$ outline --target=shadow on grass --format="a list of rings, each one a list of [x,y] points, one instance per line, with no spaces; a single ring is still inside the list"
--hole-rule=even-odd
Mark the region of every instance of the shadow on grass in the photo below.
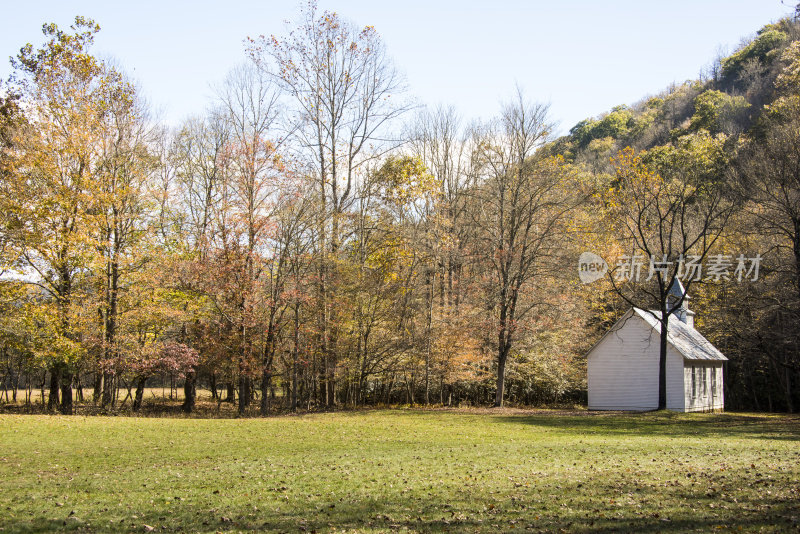
[[[686,495],[686,500],[703,509],[681,518],[671,517],[656,505],[644,511],[628,509],[622,512],[606,505],[607,496],[589,499],[565,513],[555,514],[533,509],[517,510],[487,509],[485,499],[476,499],[470,511],[462,512],[448,507],[446,503],[428,502],[427,508],[436,508],[436,512],[409,513],[408,503],[365,501],[349,504],[337,503],[321,507],[306,505],[284,512],[257,511],[250,507],[227,509],[223,512],[197,505],[182,504],[178,509],[151,510],[138,514],[135,521],[109,521],[101,517],[55,519],[35,518],[19,522],[8,521],[0,522],[5,532],[26,533],[65,532],[145,532],[152,531],[219,532],[327,532],[333,529],[342,530],[392,532],[402,530],[417,532],[655,532],[674,533],[696,531],[728,530],[785,532],[799,530],[797,503],[770,503],[741,500],[733,507],[713,513],[707,513],[708,499],[697,500],[696,496]],[[562,506],[558,498],[553,500],[552,507]],[[648,497],[657,498],[652,492]],[[742,508],[750,512],[741,513]]]
[[[800,415],[725,412],[721,413],[705,413],[647,412],[638,413],[614,411],[567,410],[488,408],[451,409],[447,408],[392,408],[380,410],[352,410],[335,412],[340,416],[351,417],[363,416],[370,413],[379,413],[383,416],[412,417],[448,416],[484,417],[488,420],[518,425],[522,424],[580,434],[589,434],[593,433],[624,436],[707,437],[723,437],[727,436],[748,437],[757,439],[800,440]]]
[[[578,433],[600,433],[612,435],[683,437],[723,437],[727,436],[746,437],[757,439],[800,440],[800,416],[726,413],[720,414],[686,414],[663,412],[664,413],[618,414],[600,413],[595,416],[575,415],[501,415],[493,418],[507,423],[524,424]]]

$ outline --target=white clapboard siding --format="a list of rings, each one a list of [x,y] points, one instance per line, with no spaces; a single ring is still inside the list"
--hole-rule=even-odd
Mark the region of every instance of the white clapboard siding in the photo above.
[[[667,354],[667,409],[675,411],[685,411],[684,372],[684,357],[669,344]]]
[[[703,362],[686,360],[683,373],[686,411],[703,411],[722,410],[724,406],[724,390],[722,382],[723,373],[721,363]],[[705,375],[705,387],[702,379]],[[696,373],[693,381],[693,372]],[[713,374],[715,378],[711,379]]]
[[[716,381],[715,388],[716,388],[713,407],[714,410],[724,410],[724,399],[723,368],[723,364],[716,364],[714,371],[716,375]]]
[[[658,404],[658,393],[659,335],[644,321],[636,315],[630,315],[619,322],[616,328],[611,331],[590,351],[587,362],[588,370],[588,400],[589,410],[649,410],[656,409]],[[683,358],[669,346],[667,361],[667,402],[670,409],[683,410]]]

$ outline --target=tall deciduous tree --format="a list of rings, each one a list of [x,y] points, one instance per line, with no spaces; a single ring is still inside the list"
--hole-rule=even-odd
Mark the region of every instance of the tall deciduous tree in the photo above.
[[[286,316],[291,307],[295,306],[295,336],[299,335],[299,308],[301,296],[295,279],[303,269],[303,257],[310,243],[307,234],[311,219],[312,198],[307,197],[307,184],[290,173],[282,178],[280,190],[273,196],[274,208],[271,214],[272,228],[264,251],[263,290],[264,312],[262,321],[265,332],[264,344],[261,353],[261,393],[260,414],[267,415],[270,409],[270,389],[275,371],[276,356],[281,338],[287,329]],[[296,370],[299,347],[296,336],[292,352],[292,381],[293,407],[296,407],[296,395],[297,383]]]
[[[359,173],[363,170],[365,163],[392,146],[387,137],[388,124],[407,109],[397,97],[405,90],[403,80],[390,62],[378,33],[370,26],[360,28],[330,12],[317,12],[316,2],[310,2],[303,11],[301,22],[284,37],[262,37],[251,41],[250,53],[257,65],[276,76],[292,100],[297,122],[296,139],[318,183],[321,206],[319,225],[320,246],[318,284],[320,349],[324,360],[325,374],[323,383],[327,405],[334,406],[338,330],[331,318],[333,311],[329,254],[337,256],[343,239],[342,230],[343,216],[352,201]]]
[[[18,160],[6,191],[7,213],[14,221],[10,236],[22,259],[22,267],[33,281],[53,298],[57,306],[58,326],[52,330],[56,343],[64,348],[52,357],[51,370],[50,405],[55,405],[61,391],[60,409],[67,414],[72,411],[72,375],[74,359],[81,352],[79,335],[73,324],[73,301],[77,283],[89,270],[96,243],[91,233],[92,208],[97,188],[96,174],[101,160],[102,117],[108,112],[111,87],[118,84],[116,76],[88,52],[99,27],[92,20],[77,16],[71,33],[63,31],[53,24],[45,24],[42,31],[48,40],[39,50],[27,44],[13,62],[18,92],[28,120],[26,127],[18,130],[16,140]]]
[[[651,163],[647,165],[630,147],[621,151],[613,162],[616,173],[615,183],[603,193],[610,210],[608,224],[617,230],[620,243],[631,254],[608,274],[615,291],[630,305],[647,310],[661,323],[658,409],[667,409],[666,376],[667,338],[670,317],[682,306],[685,297],[670,299],[670,288],[681,276],[686,290],[697,280],[697,273],[693,271],[687,277],[686,266],[692,263],[702,264],[723,231],[733,209],[717,164],[723,155],[720,144],[707,139],[708,142],[687,140],[683,147],[667,147],[649,155]],[[646,279],[640,279],[635,267],[637,254],[642,255],[639,260],[650,264]],[[654,306],[655,313],[649,311]]]
[[[237,326],[241,339],[239,398],[239,412],[243,413],[250,400],[252,385],[248,362],[269,351],[264,345],[254,346],[254,336],[264,331],[257,307],[262,298],[260,285],[264,272],[268,243],[274,227],[271,219],[276,207],[276,199],[285,168],[284,163],[279,154],[280,142],[276,130],[276,122],[278,115],[278,89],[266,74],[252,65],[245,65],[234,70],[226,81],[221,98],[230,133],[228,152],[231,171],[228,184],[230,217],[228,223],[229,238],[223,245],[229,252],[239,256],[236,276],[241,285],[238,305],[240,322]],[[273,343],[268,339],[262,343]]]
[[[135,87],[113,68],[104,66],[105,82],[102,86],[104,107],[99,128],[99,151],[95,179],[96,190],[92,207],[98,250],[101,256],[98,268],[103,290],[100,309],[103,329],[103,370],[102,407],[111,404],[117,356],[116,340],[120,319],[120,294],[130,282],[131,273],[142,267],[148,256],[142,246],[147,240],[151,178],[157,169],[158,161],[151,153],[154,139],[144,104],[137,96]]]
[[[533,294],[527,293],[539,277],[545,276],[559,250],[559,243],[564,240],[566,216],[577,203],[567,182],[569,175],[557,159],[547,157],[539,151],[552,131],[547,119],[547,106],[527,103],[519,91],[516,100],[504,106],[500,119],[489,127],[479,145],[480,157],[485,169],[485,179],[477,193],[476,224],[479,228],[477,244],[486,256],[487,270],[490,274],[486,286],[487,306],[491,311],[494,328],[497,370],[495,406],[503,406],[506,364],[518,335],[519,325],[541,301]]]
[[[433,353],[434,366],[439,379],[440,401],[444,400],[444,390],[450,378],[460,376],[454,371],[460,362],[475,362],[477,329],[470,326],[476,315],[470,311],[470,303],[464,305],[471,279],[467,251],[475,245],[476,227],[471,222],[473,202],[478,174],[477,136],[463,126],[460,118],[452,107],[438,107],[433,110],[424,110],[418,115],[410,133],[409,145],[413,154],[420,158],[436,179],[441,188],[434,212],[427,214],[425,220],[427,238],[419,243],[429,260],[427,321],[429,328],[428,351]],[[447,342],[455,335],[461,335],[461,343]],[[426,379],[426,400],[430,381]]]

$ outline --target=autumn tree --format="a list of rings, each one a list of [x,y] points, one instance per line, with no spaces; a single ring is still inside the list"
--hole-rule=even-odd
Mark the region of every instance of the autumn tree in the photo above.
[[[104,74],[108,82],[103,85],[105,106],[99,130],[99,151],[95,177],[95,193],[92,208],[97,247],[102,259],[98,264],[102,301],[100,307],[103,335],[103,356],[101,365],[103,381],[101,405],[107,407],[111,402],[117,356],[116,336],[120,320],[120,295],[129,283],[132,272],[141,268],[148,257],[144,246],[149,232],[149,217],[150,181],[159,163],[151,153],[151,147],[154,141],[145,106],[136,94],[135,87],[113,68],[106,66]]]
[[[778,77],[776,85],[780,96],[769,108],[751,135],[744,142],[735,166],[739,196],[745,208],[747,233],[758,235],[762,247],[769,247],[774,280],[759,298],[748,298],[747,303],[771,326],[753,331],[748,329],[748,338],[741,341],[743,347],[748,340],[757,339],[759,351],[763,353],[789,411],[797,410],[796,384],[800,373],[800,360],[797,355],[800,342],[797,333],[797,325],[800,318],[800,119],[800,42],[796,41],[786,49],[782,58],[786,65]]]
[[[304,300],[305,289],[302,285],[301,277],[308,274],[308,262],[306,256],[310,246],[309,230],[312,223],[313,196],[309,196],[310,184],[298,176],[288,173],[282,178],[280,189],[273,197],[272,227],[264,254],[263,286],[265,339],[261,357],[261,393],[260,414],[267,415],[270,410],[270,391],[277,361],[280,342],[291,328],[293,337],[291,345],[291,362],[285,362],[290,370],[288,378],[291,382],[292,400],[292,410],[297,408],[297,376],[300,352],[300,307]],[[290,313],[294,314],[291,327],[287,318]]]
[[[250,41],[249,53],[257,66],[275,76],[292,102],[291,110],[296,119],[295,139],[317,182],[320,202],[319,225],[318,311],[320,348],[324,361],[325,403],[330,406],[335,404],[338,329],[331,317],[334,312],[329,255],[337,256],[343,240],[343,217],[352,201],[358,177],[367,162],[396,143],[387,142],[387,130],[390,122],[407,110],[398,98],[404,89],[403,80],[390,62],[378,33],[370,26],[360,28],[330,12],[319,13],[314,2],[310,2],[303,10],[300,22],[284,37],[262,37]]]
[[[198,352],[182,343],[171,341],[163,341],[151,343],[137,343],[129,350],[122,350],[127,356],[125,364],[126,369],[134,378],[136,388],[132,404],[133,411],[138,412],[142,407],[144,389],[147,379],[158,373],[168,374],[185,379],[188,374],[194,372],[198,359]]]
[[[670,299],[670,288],[680,278],[686,290],[703,275],[696,270],[708,256],[724,229],[734,207],[720,172],[725,169],[721,162],[725,157],[721,141],[702,136],[683,140],[683,145],[663,147],[648,153],[649,165],[630,148],[621,151],[613,161],[616,174],[615,180],[602,195],[609,207],[607,224],[616,229],[621,245],[627,252],[608,273],[614,291],[629,305],[648,310],[661,325],[660,341],[658,410],[666,409],[666,366],[669,320],[683,304],[684,298]],[[640,276],[643,262],[648,274]]]
[[[268,346],[254,344],[254,336],[263,334],[268,338],[257,343],[272,343],[259,318],[259,305],[262,300],[260,281],[264,272],[268,241],[274,227],[271,218],[276,206],[276,194],[283,178],[284,164],[279,154],[280,140],[276,131],[276,122],[279,112],[277,87],[265,73],[251,65],[245,65],[234,70],[228,78],[222,91],[221,100],[230,132],[228,153],[231,169],[228,184],[227,208],[231,211],[225,228],[219,234],[225,236],[222,244],[226,254],[233,258],[237,266],[235,275],[240,286],[237,306],[239,322],[237,326],[241,340],[239,387],[239,412],[243,413],[250,400],[252,385],[248,361],[262,359],[257,365],[262,367],[262,381],[270,373],[264,367],[270,357]]]
[[[6,183],[4,204],[13,226],[9,234],[20,257],[20,269],[31,274],[33,282],[55,300],[59,325],[50,330],[55,337],[52,343],[65,349],[54,355],[49,367],[51,373],[50,404],[54,406],[61,392],[60,408],[65,414],[72,411],[73,360],[82,352],[80,336],[73,323],[75,290],[89,271],[96,248],[91,233],[93,197],[97,192],[96,172],[101,158],[101,120],[109,106],[109,87],[118,84],[116,76],[99,61],[89,54],[89,49],[99,28],[92,20],[77,16],[70,32],[60,30],[55,24],[44,24],[43,33],[49,40],[38,50],[29,44],[23,47],[14,62],[16,90],[27,118],[26,126],[18,130],[15,139],[17,157],[16,170]]]
[[[470,222],[470,200],[474,193],[477,174],[474,142],[475,138],[464,125],[453,107],[439,107],[432,110],[423,110],[417,115],[409,133],[409,150],[421,160],[439,185],[435,208],[424,217],[428,238],[418,242],[428,259],[428,296],[427,315],[429,350],[435,354],[437,373],[440,379],[440,390],[444,387],[444,375],[456,376],[448,372],[458,358],[478,354],[474,349],[475,338],[466,336],[476,329],[466,327],[471,318],[463,304],[467,284],[464,279],[467,256],[466,252],[475,236],[475,227]],[[454,335],[463,335],[464,344],[439,343],[436,338],[440,336],[448,338]],[[426,372],[426,402],[429,396],[428,377]],[[444,394],[440,391],[440,400]]]
[[[425,403],[429,405],[433,354],[433,317],[435,281],[439,263],[437,256],[438,248],[432,243],[437,239],[435,217],[442,187],[419,157],[392,157],[388,158],[368,181],[375,189],[373,195],[363,193],[362,197],[376,196],[378,211],[376,219],[383,221],[383,225],[372,223],[372,232],[366,233],[367,224],[360,218],[359,252],[358,265],[362,266],[358,277],[367,293],[370,313],[359,314],[364,334],[363,346],[359,343],[359,350],[365,362],[374,359],[367,351],[367,336],[382,313],[396,314],[397,320],[390,328],[410,335],[382,341],[383,350],[377,348],[373,334],[372,352],[388,354],[406,345],[406,377],[416,375],[417,363],[421,364]],[[409,392],[409,401],[414,404],[414,391]],[[374,267],[369,276],[366,272],[365,267]]]
[[[158,192],[159,208],[159,226],[164,248],[171,250],[174,267],[171,279],[175,287],[193,292],[200,298],[207,294],[206,288],[213,287],[213,281],[207,281],[205,275],[213,272],[213,262],[217,257],[215,251],[228,219],[227,194],[232,166],[229,150],[231,141],[231,127],[225,108],[218,106],[210,109],[204,116],[187,118],[173,138],[163,139]],[[184,387],[186,408],[195,396],[195,383],[201,370],[207,373],[213,399],[217,400],[217,379],[226,379],[228,388],[228,401],[234,401],[234,367],[227,352],[230,340],[219,334],[229,322],[220,313],[207,315],[192,331],[192,344],[201,350],[197,368],[187,373]]]
[[[486,175],[477,194],[474,223],[480,229],[476,243],[485,258],[486,270],[489,274],[485,286],[487,307],[491,312],[497,368],[495,406],[503,406],[506,365],[518,335],[520,323],[542,302],[530,292],[536,282],[547,273],[565,235],[565,219],[578,202],[570,193],[569,176],[558,159],[550,158],[538,152],[549,136],[551,128],[547,118],[547,106],[527,103],[519,91],[516,100],[505,105],[500,118],[485,130],[479,146],[479,155]]]

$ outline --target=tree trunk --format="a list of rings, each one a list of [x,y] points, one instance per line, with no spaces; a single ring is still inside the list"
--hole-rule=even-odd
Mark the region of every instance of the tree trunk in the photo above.
[[[341,211],[340,200],[336,194],[337,182],[334,155],[332,163],[333,167],[331,181],[333,205],[332,216],[332,224],[330,240],[330,250],[333,262],[332,266],[333,276],[328,272],[329,283],[326,288],[326,325],[326,335],[325,339],[326,355],[326,403],[328,410],[336,407],[336,372],[338,356],[337,350],[339,334],[337,322],[332,318],[334,307],[334,293],[335,289],[331,281],[335,282],[339,273],[336,268],[340,241],[339,230]]]
[[[425,404],[426,406],[430,405],[430,367],[432,351],[432,320],[435,285],[435,273],[429,280],[429,290],[427,312],[427,317],[426,338],[427,342],[425,360]],[[443,299],[443,292],[442,294],[442,301]]]
[[[196,375],[195,371],[188,372],[184,381],[184,400],[182,406],[182,410],[186,413],[191,413],[194,409],[196,401]]]
[[[209,381],[210,388],[211,390],[212,400],[218,400],[217,384],[216,377],[216,372],[212,371],[210,374]]]
[[[504,400],[504,389],[505,373],[508,351],[507,347],[504,346],[500,348],[498,355],[498,365],[497,376],[496,393],[494,407],[502,407]]]
[[[114,376],[109,372],[103,372],[102,379],[103,386],[102,391],[101,407],[106,408],[113,405],[114,395],[113,382],[114,384]]]
[[[238,411],[239,415],[244,415],[246,411],[247,406],[249,406],[251,398],[251,390],[250,392],[251,383],[250,378],[240,373],[239,382],[239,396]]]
[[[658,410],[665,410],[667,406],[666,375],[666,368],[668,341],[668,328],[669,316],[663,308],[660,316],[663,318],[661,325],[659,364],[659,380],[658,403]]]
[[[294,327],[293,340],[292,363],[292,387],[291,410],[296,413],[297,409],[298,395],[298,369],[299,347],[299,304],[296,300],[294,308]]]
[[[94,372],[93,389],[93,394],[92,398],[95,406],[101,397],[101,391],[103,380],[103,375],[102,371],[98,369]]]
[[[506,363],[511,347],[513,332],[514,313],[518,288],[512,289],[512,293],[510,301],[508,295],[509,290],[507,277],[504,273],[500,297],[500,309],[498,339],[498,365],[496,391],[494,407],[502,407],[504,402],[504,394]]]
[[[104,327],[105,357],[107,365],[116,358],[115,340],[118,308],[118,295],[119,273],[118,264],[115,258],[107,263],[107,308]],[[107,371],[103,377],[104,385],[101,406],[106,409],[111,403],[113,406],[113,396],[112,388],[113,378]],[[114,255],[116,255],[116,243],[115,245]]]
[[[57,363],[50,367],[50,380],[49,395],[47,403],[47,407],[49,411],[54,411],[59,404],[59,387],[61,371],[61,364]],[[44,403],[44,394],[42,397]]]
[[[19,382],[21,377],[21,369],[20,372],[15,373],[12,380],[12,385],[13,389],[12,396],[12,400],[15,404],[16,403],[17,399],[17,391],[19,386]]]
[[[291,389],[292,387],[291,398],[291,409],[294,413],[297,411],[298,399],[298,380],[297,365],[297,361],[295,360],[292,367],[292,382]]]
[[[142,406],[144,387],[145,389],[146,377],[138,377],[136,384],[136,388],[135,395],[133,403],[133,411],[138,412]]]
[[[271,386],[271,382],[273,371],[273,364],[276,347],[276,317],[277,309],[272,307],[270,313],[268,324],[268,331],[262,353],[262,377],[260,387],[261,394],[260,407],[260,415],[264,416],[268,415],[270,408],[270,401],[268,393]]]
[[[270,399],[269,392],[271,383],[272,373],[267,369],[265,369],[262,374],[262,378],[260,386],[261,393],[260,406],[260,415],[264,416],[268,415],[270,408]]]
[[[329,355],[327,359],[327,363],[328,367],[326,376],[327,392],[327,399],[326,404],[329,409],[335,408],[336,404],[336,356],[333,351],[329,351]],[[330,345],[333,345],[334,341],[331,341]],[[333,334],[331,334],[331,338],[334,338]]]
[[[41,401],[43,408],[45,405],[45,388],[47,384],[47,378],[48,370],[43,371],[42,379],[40,385],[40,395]],[[57,400],[58,392],[58,388],[56,386],[55,390],[56,398],[56,402]],[[51,410],[54,408],[50,408]],[[49,405],[49,398],[48,403]],[[51,391],[52,394],[52,388]]]
[[[510,315],[513,321],[513,313],[509,313],[506,306],[501,304],[500,319],[500,328],[498,334],[498,362],[496,392],[495,398],[494,407],[502,407],[504,400],[504,393],[506,364],[511,345],[511,333],[508,326],[508,318]],[[504,300],[506,293],[504,290],[502,296]]]
[[[245,376],[240,374],[238,382],[238,412],[240,415],[244,415],[247,404],[246,381]]]
[[[62,414],[69,415],[73,414],[73,396],[72,385],[73,375],[68,370],[64,369],[61,374],[60,386],[61,392],[61,400],[59,405],[59,409]]]
[[[78,402],[83,403],[84,401],[82,381],[80,374],[76,373],[74,381],[75,381],[76,393],[77,398]]]

